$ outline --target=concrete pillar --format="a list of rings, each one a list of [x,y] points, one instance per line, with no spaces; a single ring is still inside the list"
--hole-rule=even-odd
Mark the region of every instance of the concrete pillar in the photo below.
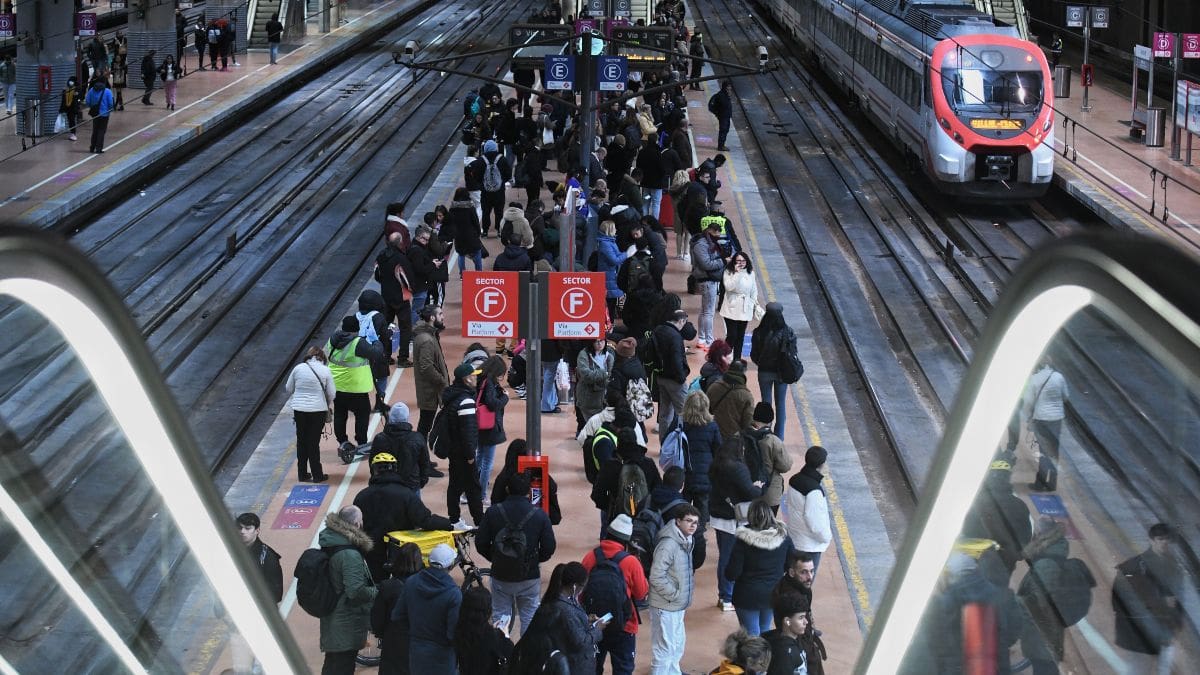
[[[156,69],[168,54],[174,56],[176,49],[176,33],[174,13],[174,3],[165,3],[154,0],[130,0],[126,36],[128,41],[127,52],[127,89],[135,91],[142,89],[141,62],[151,48],[156,52],[154,59]]]
[[[74,7],[72,2],[55,2],[51,0],[28,0],[17,6],[17,35],[28,35],[29,39],[18,44],[16,52],[18,116],[17,131],[24,135],[51,135],[58,112],[61,91],[70,76],[76,73],[76,54],[74,32]],[[39,85],[39,66],[49,66],[52,74],[51,92],[41,95]],[[38,102],[38,119],[32,117],[32,109],[26,109],[34,102]]]
[[[235,26],[235,42],[233,46],[234,53],[245,53],[247,48],[249,35],[248,3],[243,1],[238,3],[233,0],[207,0],[205,6],[205,13],[206,23],[219,18],[225,18],[231,26]]]

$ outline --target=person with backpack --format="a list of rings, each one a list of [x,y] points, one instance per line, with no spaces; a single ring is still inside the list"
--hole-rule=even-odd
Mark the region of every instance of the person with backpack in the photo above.
[[[201,72],[207,70],[204,64],[205,60],[204,58],[207,45],[207,30],[204,25],[202,20],[202,16],[198,16],[195,23],[192,27],[194,46],[197,52],[198,58],[198,68]]]
[[[491,495],[491,504],[500,504],[510,496],[508,480],[515,475],[524,474],[528,479],[530,468],[524,472],[518,471],[518,458],[524,456],[532,456],[532,452],[525,439],[519,438],[514,440],[509,444],[503,466],[495,481]],[[558,496],[558,485],[552,476],[548,478],[549,520],[552,525],[557,525],[563,520]]]
[[[753,475],[755,463],[750,457],[750,448],[754,448],[757,454],[756,459],[760,474],[754,477],[764,481],[763,498],[772,509],[773,513],[778,513],[783,494],[783,474],[792,468],[792,459],[782,441],[771,432],[771,423],[774,418],[774,412],[769,403],[759,402],[754,409],[751,427],[742,432],[747,444],[747,463],[751,466]]]
[[[654,460],[646,456],[646,448],[638,443],[635,432],[629,428],[623,428],[618,431],[618,442],[616,448],[616,457],[602,464],[591,492],[591,500],[601,512],[601,533],[605,531],[608,523],[620,513],[633,517],[643,508],[647,507],[650,493],[661,481],[659,470]]]
[[[581,563],[573,561],[555,566],[540,604],[528,630],[523,631],[509,664],[509,675],[590,675],[596,671],[596,646],[609,622],[597,622],[598,617],[588,615],[581,605],[579,598],[588,581],[588,572]]]
[[[509,160],[501,155],[496,140],[485,140],[482,146],[482,156],[475,159],[471,167],[481,176],[481,205],[482,209],[481,224],[481,235],[487,237],[494,216],[497,233],[499,233],[503,213],[505,206],[505,185],[512,177],[512,166]]]
[[[683,331],[688,322],[688,314],[681,309],[671,314],[668,320],[655,328],[646,344],[646,354],[638,353],[644,363],[652,363],[659,395],[658,430],[661,439],[673,428],[675,421],[682,412],[686,396],[684,386],[690,373],[690,368],[687,362],[684,347]]]
[[[582,430],[585,424],[592,416],[601,412],[605,407],[605,395],[612,370],[616,360],[615,352],[602,337],[591,341],[587,348],[581,350],[576,361],[576,374],[575,407],[577,423],[577,433]]]
[[[320,617],[319,646],[324,655],[322,673],[328,675],[353,675],[355,668],[355,655],[366,642],[370,619],[370,611],[378,591],[363,556],[375,547],[369,535],[362,529],[363,515],[358,507],[350,505],[326,516],[325,525],[318,538],[319,545],[328,557],[328,575],[337,598],[336,604],[330,613]]]
[[[672,508],[670,518],[658,533],[654,549],[651,570],[648,578],[652,639],[651,674],[681,675],[679,664],[686,650],[685,614],[692,601],[694,586],[693,555],[694,535],[700,523],[700,512],[688,503]]]
[[[793,368],[789,360],[795,353],[796,337],[784,318],[782,304],[772,301],[766,305],[763,317],[752,335],[750,357],[757,367],[761,400],[771,404],[776,413],[774,432],[782,441],[785,437],[787,410],[787,396],[791,378],[786,376],[795,375],[797,381],[800,375],[787,372]]]
[[[772,627],[771,595],[774,588],[784,575],[789,553],[794,548],[784,525],[776,520],[770,507],[764,499],[758,498],[750,504],[746,524],[739,526],[735,535],[736,541],[724,571],[725,579],[734,583],[732,598],[739,623],[751,635],[759,635]]]
[[[430,434],[430,445],[436,450],[439,445],[446,447],[449,464],[449,477],[447,489],[447,510],[455,529],[470,529],[469,525],[461,519],[460,496],[466,494],[469,511],[474,523],[480,523],[483,517],[482,490],[476,464],[479,442],[479,435],[476,396],[477,392],[476,377],[481,372],[469,363],[462,363],[455,368],[453,383],[442,392],[441,411]]]
[[[380,640],[380,659],[378,671],[380,675],[409,675],[408,638],[399,621],[393,618],[393,611],[400,599],[406,582],[424,567],[422,554],[419,545],[408,541],[390,555],[390,577],[380,583],[371,611],[371,632]]]
[[[408,579],[391,617],[399,623],[399,629],[409,636],[409,668],[411,673],[456,673],[455,631],[463,598],[461,589],[448,572],[457,564],[458,556],[454,548],[444,543],[438,543],[429,554],[427,567]]]
[[[827,460],[828,452],[822,446],[812,446],[805,452],[805,465],[789,479],[786,492],[788,533],[796,549],[811,554],[814,564],[814,575],[819,565],[821,555],[828,547],[832,539],[828,503],[822,486],[823,476],[821,471]]]
[[[637,635],[640,621],[635,605],[648,597],[649,585],[640,562],[628,550],[633,531],[633,521],[627,514],[621,513],[611,520],[606,530],[606,534],[597,547],[587,553],[582,560],[582,564],[589,574],[581,598],[582,607],[591,615],[602,617],[607,614],[613,615],[597,645],[596,673],[601,673],[606,655],[611,657],[613,675],[632,675],[635,664]]]
[[[710,410],[724,438],[736,438],[752,424],[755,404],[754,398],[746,385],[746,366],[744,361],[733,361],[721,378],[709,386],[706,392],[710,400]],[[762,477],[755,476],[756,480]]]
[[[432,513],[424,504],[417,493],[405,484],[406,478],[399,473],[400,464],[396,457],[384,451],[374,455],[370,461],[372,475],[367,486],[355,496],[353,503],[362,512],[362,528],[373,541],[373,548],[364,555],[373,579],[379,582],[386,577],[384,566],[387,555],[383,537],[388,533],[400,530],[452,530],[452,520]]]
[[[710,522],[716,533],[718,552],[717,580],[718,606],[722,611],[734,611],[733,596],[733,582],[725,577],[725,572],[735,544],[737,528],[746,521],[746,510],[749,503],[761,496],[764,483],[752,479],[744,458],[745,445],[740,438],[724,439],[718,448],[709,472],[712,489],[709,499]]]
[[[1057,663],[1064,658],[1064,631],[1085,615],[1091,601],[1091,588],[1096,582],[1081,560],[1069,558],[1069,545],[1063,524],[1044,516],[1039,518],[1037,532],[1022,553],[1030,569],[1019,585],[1017,594],[1047,647],[1041,660],[1031,657],[1034,675],[1058,673]],[[1045,655],[1053,661],[1047,662]]]
[[[711,97],[708,103],[708,111],[718,119],[718,151],[728,151],[727,139],[730,128],[733,111],[732,98],[733,86],[731,80],[723,80],[719,91]]]
[[[699,375],[690,382],[688,386],[689,394],[698,390],[708,392],[711,385],[720,380],[727,371],[734,360],[732,347],[724,339],[717,339],[708,347]]]
[[[1181,601],[1186,589],[1184,585],[1185,572],[1172,546],[1177,536],[1174,528],[1164,523],[1157,523],[1148,530],[1150,548],[1118,565],[1111,592],[1116,644],[1125,650],[1135,663],[1135,672],[1169,673],[1177,649],[1173,644],[1176,635],[1186,619]]]
[[[210,68],[214,71],[218,70],[217,64],[218,59],[221,55],[221,49],[223,42],[223,31],[217,20],[215,19],[209,23],[206,34],[206,44],[209,50]],[[226,67],[221,70],[227,70]]]
[[[583,461],[586,480],[594,486],[601,469],[605,464],[615,458],[619,431],[623,429],[637,429],[637,420],[621,400],[611,401],[612,406],[593,416],[579,433],[577,439],[582,438]],[[615,397],[611,392],[606,396]]]
[[[476,536],[475,544],[480,553],[491,562],[493,600],[492,611],[492,622],[504,621],[511,626],[510,620],[519,616],[522,633],[528,629],[539,604],[540,588],[540,563],[548,562],[555,552],[556,542],[550,519],[540,506],[533,505],[530,500],[530,480],[524,473],[514,473],[507,478],[507,498],[489,508],[482,521]]]

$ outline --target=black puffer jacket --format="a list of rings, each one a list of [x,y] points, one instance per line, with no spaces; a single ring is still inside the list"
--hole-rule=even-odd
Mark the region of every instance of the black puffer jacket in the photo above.
[[[566,657],[567,669],[557,673],[588,674],[596,671],[596,644],[601,638],[601,630],[591,627],[587,614],[579,604],[569,599],[557,598],[541,604],[535,614],[528,631],[524,633],[516,652],[531,648],[527,643],[534,645],[544,642],[556,646]],[[519,673],[534,672],[519,669]]]
[[[420,433],[416,432],[409,422],[394,423],[390,422],[371,441],[370,459],[382,451],[394,456],[397,461],[397,474],[400,478],[402,484],[413,490],[419,490],[428,482],[430,463],[426,441]]]
[[[757,365],[760,372],[778,372],[783,365],[783,356],[782,345],[787,344],[785,340],[780,339],[781,336],[786,336],[792,333],[791,328],[786,325],[775,329],[767,330],[756,329],[753,333],[751,339],[751,360]]]
[[[504,249],[495,259],[493,263],[493,271],[514,271],[518,272],[530,270],[532,265],[528,250],[521,246],[517,245],[507,245]]]
[[[685,476],[685,493],[690,496],[711,494],[712,490],[710,475],[714,454],[722,439],[719,428],[713,420],[703,426],[695,426],[684,423],[684,431],[688,440],[689,466]]]
[[[685,383],[690,375],[690,368],[687,362],[682,334],[673,325],[664,323],[654,328],[652,334],[656,355],[662,378]]]
[[[733,504],[750,501],[761,496],[762,488],[754,486],[747,465],[743,462],[714,462],[710,469],[711,490],[709,502],[710,513],[713,517],[731,520],[735,518]]]
[[[453,201],[448,213],[446,227],[450,227],[454,234],[454,245],[460,255],[472,255],[482,249],[480,223],[472,201]]]
[[[432,514],[413,490],[404,485],[400,476],[393,472],[385,472],[371,478],[367,487],[358,493],[353,502],[363,513],[363,529],[376,545],[364,556],[375,580],[384,579],[383,566],[386,556],[386,548],[383,543],[383,537],[386,533],[398,530],[423,529],[428,530],[452,530],[452,524],[447,518]]]

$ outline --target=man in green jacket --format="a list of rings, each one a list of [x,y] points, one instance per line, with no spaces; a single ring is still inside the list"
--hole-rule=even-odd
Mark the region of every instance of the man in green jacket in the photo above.
[[[320,649],[325,655],[322,671],[324,675],[352,675],[355,670],[355,657],[359,649],[365,644],[370,624],[370,613],[377,591],[362,553],[373,549],[373,541],[362,529],[362,514],[359,508],[351,505],[327,516],[326,527],[319,535],[319,545],[324,549],[335,547],[349,547],[336,550],[330,557],[330,575],[339,597],[335,610],[330,614],[320,618]]]

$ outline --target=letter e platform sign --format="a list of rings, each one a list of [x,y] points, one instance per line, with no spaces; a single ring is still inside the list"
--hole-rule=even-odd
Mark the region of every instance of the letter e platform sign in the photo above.
[[[602,336],[607,313],[605,274],[601,272],[567,273],[549,273],[549,326],[548,337],[554,339],[595,339]]]
[[[519,274],[515,272],[465,272],[463,280],[463,337],[478,338],[516,338],[516,328],[519,315]]]

